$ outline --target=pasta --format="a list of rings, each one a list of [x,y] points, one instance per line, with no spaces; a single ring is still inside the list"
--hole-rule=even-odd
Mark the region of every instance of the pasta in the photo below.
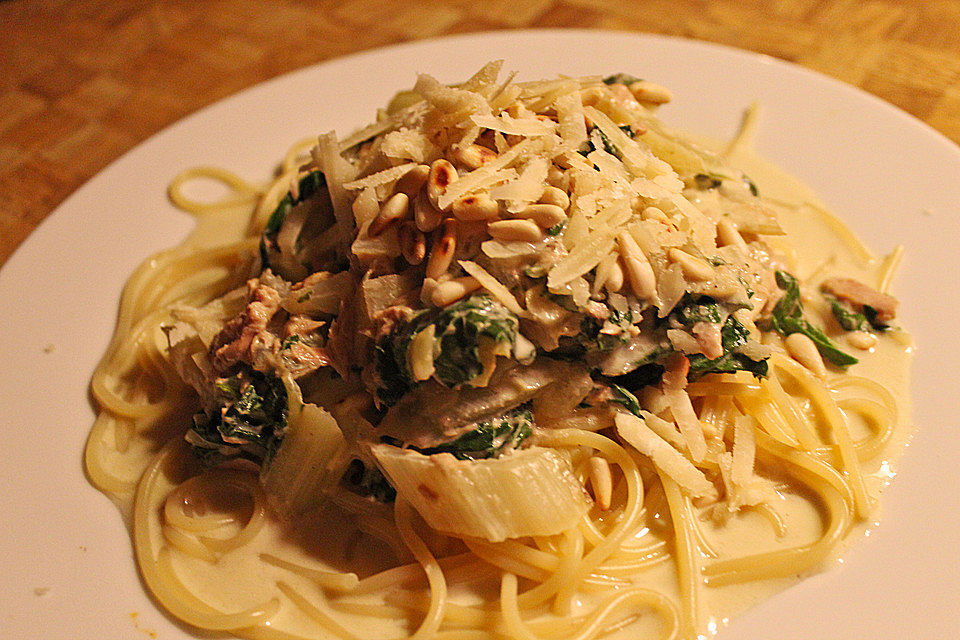
[[[170,183],[170,200],[198,217],[197,231],[182,244],[152,257],[134,273],[124,290],[114,337],[90,385],[100,410],[86,445],[85,464],[92,483],[116,500],[131,527],[137,561],[146,584],[163,608],[192,627],[250,638],[494,638],[587,640],[610,637],[689,640],[711,631],[732,613],[827,565],[853,535],[872,521],[891,457],[905,438],[904,381],[891,390],[878,371],[906,365],[910,341],[895,324],[896,301],[886,293],[901,252],[879,262],[807,196],[777,191],[777,181],[748,178],[748,129],[718,154],[667,127],[654,115],[670,91],[623,74],[526,82],[500,79],[500,63],[491,63],[460,85],[446,86],[426,75],[379,113],[376,121],[340,142],[332,132],[293,146],[268,185],[253,185],[223,169],[191,168]],[[184,187],[195,180],[220,181],[231,194],[217,202],[192,201]]]

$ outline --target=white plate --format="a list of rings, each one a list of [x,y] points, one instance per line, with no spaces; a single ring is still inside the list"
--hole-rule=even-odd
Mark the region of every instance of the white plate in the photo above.
[[[165,202],[165,186],[183,168],[205,163],[226,167],[252,179],[264,179],[288,145],[303,136],[331,129],[344,133],[367,121],[395,90],[411,85],[417,72],[428,72],[448,82],[463,79],[488,60],[502,58],[525,79],[571,74],[628,72],[672,86],[676,99],[661,112],[667,122],[716,137],[731,135],[746,104],[758,99],[764,107],[757,143],[762,153],[806,181],[863,238],[881,253],[905,243],[908,253],[895,287],[903,305],[903,324],[915,332],[919,346],[914,375],[914,421],[920,427],[886,496],[882,524],[848,553],[842,567],[813,578],[752,610],[720,633],[720,639],[950,638],[960,622],[960,489],[956,459],[960,446],[956,355],[960,353],[958,278],[960,240],[960,149],[918,121],[859,90],[777,60],[703,43],[623,33],[568,31],[487,33],[416,43],[355,55],[296,72],[245,91],[183,120],[134,149],[71,196],[35,232],[0,272],[0,363],[0,444],[6,461],[0,467],[0,513],[4,522],[0,551],[0,636],[7,638],[72,638],[78,640],[155,637],[173,640],[192,637],[155,608],[138,581],[128,536],[113,505],[84,480],[80,456],[93,416],[87,393],[88,379],[110,336],[121,286],[134,267],[149,254],[180,241],[191,222]]]

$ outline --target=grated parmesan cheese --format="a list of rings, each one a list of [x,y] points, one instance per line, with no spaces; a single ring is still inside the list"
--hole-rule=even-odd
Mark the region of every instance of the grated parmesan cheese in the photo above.
[[[704,497],[712,494],[716,491],[713,485],[700,470],[681,453],[658,435],[642,419],[630,414],[618,413],[615,418],[616,429],[621,438],[650,459],[657,468],[676,482],[687,493],[695,497]]]
[[[343,188],[347,190],[358,190],[370,187],[377,187],[394,182],[418,165],[420,163],[407,163],[396,167],[392,167],[366,177],[343,184]]]
[[[465,272],[474,277],[480,284],[485,289],[514,314],[521,317],[526,315],[526,313],[506,287],[479,265],[471,261],[462,260],[458,262]]]

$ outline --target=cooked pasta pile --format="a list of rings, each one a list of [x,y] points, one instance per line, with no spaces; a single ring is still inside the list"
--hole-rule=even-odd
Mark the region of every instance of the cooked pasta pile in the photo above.
[[[137,269],[124,290],[116,332],[91,384],[100,411],[86,446],[86,466],[93,484],[116,500],[130,520],[139,568],[160,605],[191,626],[254,638],[601,638],[694,638],[715,629],[728,601],[750,601],[785,585],[824,566],[858,524],[872,519],[890,444],[903,420],[891,391],[857,372],[887,346],[904,362],[895,300],[885,293],[897,256],[879,264],[854,247],[859,280],[840,270],[842,262],[810,263],[805,246],[792,247],[777,214],[784,209],[723,155],[705,151],[654,117],[671,92],[659,85],[624,75],[518,82],[492,62],[462,84],[447,86],[426,75],[379,113],[375,122],[340,141],[332,132],[293,147],[268,186],[254,186],[223,170],[200,168],[183,173],[170,186],[171,201],[198,217],[198,231],[183,244],[153,257]],[[220,181],[232,195],[214,204],[193,201],[184,187],[195,179]]]

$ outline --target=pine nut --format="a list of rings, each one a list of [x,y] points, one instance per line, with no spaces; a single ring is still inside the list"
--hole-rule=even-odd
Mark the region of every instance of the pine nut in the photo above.
[[[613,484],[612,475],[609,463],[606,459],[598,456],[592,456],[588,462],[590,483],[597,504],[601,511],[606,511],[610,508],[612,497]]]
[[[667,103],[671,101],[673,97],[672,92],[667,88],[656,83],[641,80],[630,84],[628,88],[636,100],[641,103],[658,105]]]
[[[526,207],[517,214],[521,218],[531,220],[541,228],[548,229],[567,220],[567,215],[560,206],[552,204],[535,204]]]
[[[455,200],[451,207],[453,215],[460,220],[469,222],[491,220],[497,218],[499,214],[499,204],[487,194],[483,194],[467,195]]]
[[[668,251],[668,258],[679,265],[685,276],[691,279],[699,281],[707,281],[715,275],[713,267],[705,261],[675,247],[671,247]]]
[[[544,234],[541,228],[535,223],[530,220],[522,219],[514,219],[512,220],[500,220],[488,223],[487,228],[488,232],[493,238],[504,241],[511,241],[536,242],[543,239]]]
[[[622,289],[624,282],[624,272],[618,260],[611,265],[609,272],[603,286],[609,292],[613,293],[618,292]]]
[[[458,224],[456,219],[448,218],[443,220],[441,230],[433,244],[424,274],[428,278],[437,279],[447,271],[453,259],[457,244],[457,232]]]
[[[429,233],[439,226],[443,218],[442,213],[431,204],[428,198],[424,195],[420,193],[414,201],[414,219],[418,230],[424,233]]]
[[[581,89],[580,93],[581,101],[584,106],[592,106],[594,105],[605,97],[605,87],[595,86]]]
[[[444,307],[463,298],[467,295],[479,289],[481,285],[473,276],[466,276],[445,281],[438,284],[433,290],[431,294],[431,302],[438,307]]]
[[[648,206],[641,213],[641,218],[645,220],[652,219],[669,225],[670,223],[669,219],[666,215],[660,208],[653,206]]]
[[[826,369],[822,358],[814,342],[807,336],[801,333],[794,333],[787,336],[784,341],[785,346],[787,351],[790,356],[818,377],[823,378],[826,376]]]
[[[430,171],[430,166],[424,164],[414,167],[397,180],[395,187],[395,192],[404,193],[411,199],[415,198],[420,190],[426,182]]]
[[[734,224],[726,218],[722,218],[717,224],[717,237],[722,246],[734,246],[746,255],[749,253],[746,243]]]
[[[656,278],[649,261],[629,232],[623,230],[617,237],[625,273],[630,282],[632,292],[642,300],[652,300],[656,294]]]
[[[869,350],[877,344],[878,340],[876,335],[867,331],[856,331],[848,333],[847,340],[850,345],[861,350]]]
[[[599,293],[604,287],[609,277],[612,265],[616,263],[618,256],[613,252],[602,258],[593,271],[593,280],[590,287],[591,296],[598,297]]]
[[[425,277],[421,286],[420,293],[420,299],[423,304],[431,304],[431,299],[432,293],[438,285],[438,282],[434,279],[427,277]]]
[[[404,193],[395,193],[383,204],[378,214],[371,223],[368,229],[367,233],[369,237],[376,237],[386,229],[389,225],[406,216],[409,212],[409,197]]]
[[[459,176],[456,169],[448,160],[442,159],[438,159],[431,164],[426,184],[428,197],[433,205],[439,209],[438,200],[446,191],[447,187],[458,179]]]
[[[558,206],[561,210],[565,211],[569,208],[570,202],[568,194],[564,190],[554,186],[545,187],[543,195],[539,198],[539,203]]]
[[[398,230],[400,248],[405,260],[411,265],[417,265],[421,263],[426,256],[426,242],[424,234],[416,228],[415,223],[408,221],[404,221],[400,226]]]
[[[465,148],[455,147],[451,152],[451,159],[465,168],[469,170],[475,170],[497,158],[498,154],[494,151],[486,147],[477,144],[473,144]]]

